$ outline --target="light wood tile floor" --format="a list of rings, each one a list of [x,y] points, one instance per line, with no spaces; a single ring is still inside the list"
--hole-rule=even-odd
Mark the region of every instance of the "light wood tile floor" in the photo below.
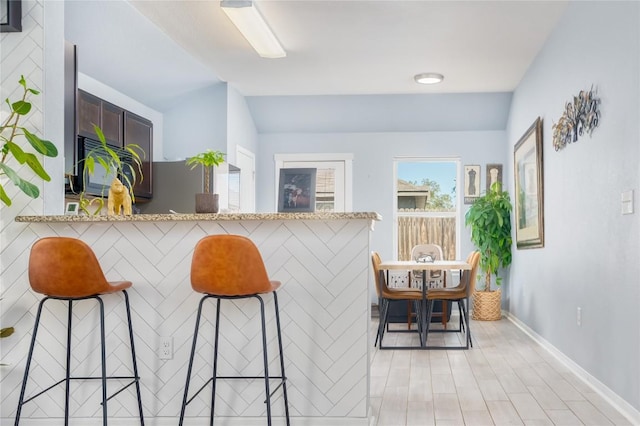
[[[510,321],[505,318],[499,321],[472,321],[471,325],[474,348],[469,350],[373,350],[371,364],[371,401],[375,424],[379,426],[478,425],[632,425],[627,419]],[[384,345],[418,345],[417,335],[413,333],[385,333]],[[429,337],[429,344],[459,344],[457,333],[440,333]],[[370,325],[374,339],[378,321],[375,317]],[[452,317],[452,321],[457,325],[457,318]]]

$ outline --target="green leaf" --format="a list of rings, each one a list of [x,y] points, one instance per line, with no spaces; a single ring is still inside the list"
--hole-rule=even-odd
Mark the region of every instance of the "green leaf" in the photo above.
[[[117,153],[111,149],[107,147],[106,149],[111,158],[111,163],[115,166],[116,170],[121,170],[121,161]]]
[[[15,329],[12,327],[8,327],[0,329],[0,338],[5,338],[10,336],[14,333]]]
[[[1,183],[0,184],[0,200],[7,206],[11,206],[12,203],[10,198],[8,196],[3,187]]]
[[[21,128],[32,147],[38,152],[46,156],[51,157],[55,157],[58,155],[58,151],[55,145],[51,141],[41,139],[37,136],[26,129],[25,128]]]
[[[102,145],[106,145],[106,139],[103,132],[100,127],[95,124],[93,124],[94,131],[98,137]]]
[[[18,114],[21,115],[25,115],[29,113],[31,109],[31,103],[24,101],[20,100],[15,102],[11,105],[12,110]]]
[[[144,150],[137,144],[128,144],[125,148],[125,150],[131,154],[133,158],[135,163],[140,164],[141,164],[141,157],[138,151],[141,153],[143,158],[146,158],[146,154]]]
[[[85,158],[84,169],[87,170],[88,173],[92,175],[94,173],[95,167],[95,161],[94,157],[90,156],[89,156]]]
[[[25,81],[24,75],[21,75],[19,82],[20,85],[26,90],[27,88],[26,83],[26,79]]]
[[[108,174],[112,172],[110,171],[112,171],[109,163],[102,157],[97,157],[97,159],[99,163],[104,169],[107,175]]]
[[[25,154],[26,160],[27,165],[41,178],[46,181],[50,181],[51,179],[36,156],[37,155],[30,153]]]
[[[25,156],[26,154],[25,153],[20,146],[12,142],[8,141],[6,145],[8,149],[12,154],[18,162],[19,164],[23,164],[26,160]]]
[[[37,198],[39,195],[39,188],[33,184],[19,177],[17,173],[12,169],[4,163],[0,163],[0,168],[14,184],[23,192],[28,196],[32,198]]]
[[[26,89],[31,93],[35,95],[39,95],[41,93],[38,90],[30,88]]]

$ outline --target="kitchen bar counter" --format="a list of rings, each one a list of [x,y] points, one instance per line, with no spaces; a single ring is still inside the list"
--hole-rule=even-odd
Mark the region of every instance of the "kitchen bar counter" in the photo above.
[[[263,221],[286,220],[334,220],[338,219],[343,220],[362,219],[381,220],[381,216],[377,213],[369,212],[341,213],[230,213],[208,214],[142,214],[127,216],[117,216],[97,215],[93,216],[83,215],[62,215],[40,216],[17,216],[14,221],[18,222],[41,223],[82,222],[171,222],[194,221],[224,221],[253,220]]]
[[[19,216],[21,239],[11,240],[6,263],[11,269],[3,296],[4,322],[14,325],[21,339],[3,339],[0,358],[11,366],[4,369],[2,411],[1,423],[10,423],[16,402],[38,298],[28,287],[28,250],[38,238],[58,235],[80,238],[93,248],[109,281],[124,279],[134,282],[130,294],[145,414],[151,425],[175,424],[179,413],[199,295],[192,291],[189,276],[193,248],[202,237],[213,234],[239,234],[252,238],[261,252],[270,278],[283,282],[278,291],[292,424],[317,425],[368,425],[370,419],[369,380],[370,336],[370,235],[375,221],[381,219],[377,213],[262,213],[254,214],[197,214],[135,215],[130,217],[86,216]],[[219,373],[225,375],[260,373],[262,360],[259,328],[254,301],[236,301],[222,304]],[[264,383],[243,381],[220,382],[215,409],[223,425],[265,424]],[[45,351],[36,349],[33,367],[35,383],[45,386],[63,374],[65,334],[64,324],[48,319],[41,326],[50,340]],[[83,327],[74,328],[73,369],[90,373],[95,369],[96,317],[93,306],[88,301],[79,320]],[[127,364],[119,358],[127,346],[119,338],[124,323],[118,304],[105,301],[109,319],[107,368],[123,371]],[[99,424],[99,395],[90,384],[72,386],[72,416],[87,424]],[[211,373],[212,323],[216,308],[207,305],[205,330],[201,331],[192,387],[196,390]],[[109,411],[118,425],[135,423],[135,399],[127,391],[109,401]],[[61,411],[47,399],[37,399],[25,406],[26,416],[45,424],[59,424]],[[203,392],[187,408],[187,424],[203,424],[209,420],[210,392]],[[279,371],[273,318],[267,318],[270,371]],[[172,342],[172,359],[159,358],[160,342]],[[280,393],[272,404],[274,417],[283,415]],[[51,305],[60,317],[65,316],[65,304]]]

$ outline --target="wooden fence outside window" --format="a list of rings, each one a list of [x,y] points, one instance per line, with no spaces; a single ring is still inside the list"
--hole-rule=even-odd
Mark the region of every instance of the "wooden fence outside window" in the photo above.
[[[437,244],[441,246],[444,254],[444,259],[451,260],[456,259],[456,221],[455,217],[436,217],[414,216],[398,216],[398,260],[410,260],[411,254],[411,250],[415,245],[422,244]]]

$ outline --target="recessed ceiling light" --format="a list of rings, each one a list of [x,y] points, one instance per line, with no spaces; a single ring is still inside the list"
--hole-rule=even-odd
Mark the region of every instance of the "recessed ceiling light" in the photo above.
[[[422,84],[436,84],[441,82],[444,78],[445,77],[441,74],[437,73],[422,73],[414,76],[414,79],[417,83]]]

